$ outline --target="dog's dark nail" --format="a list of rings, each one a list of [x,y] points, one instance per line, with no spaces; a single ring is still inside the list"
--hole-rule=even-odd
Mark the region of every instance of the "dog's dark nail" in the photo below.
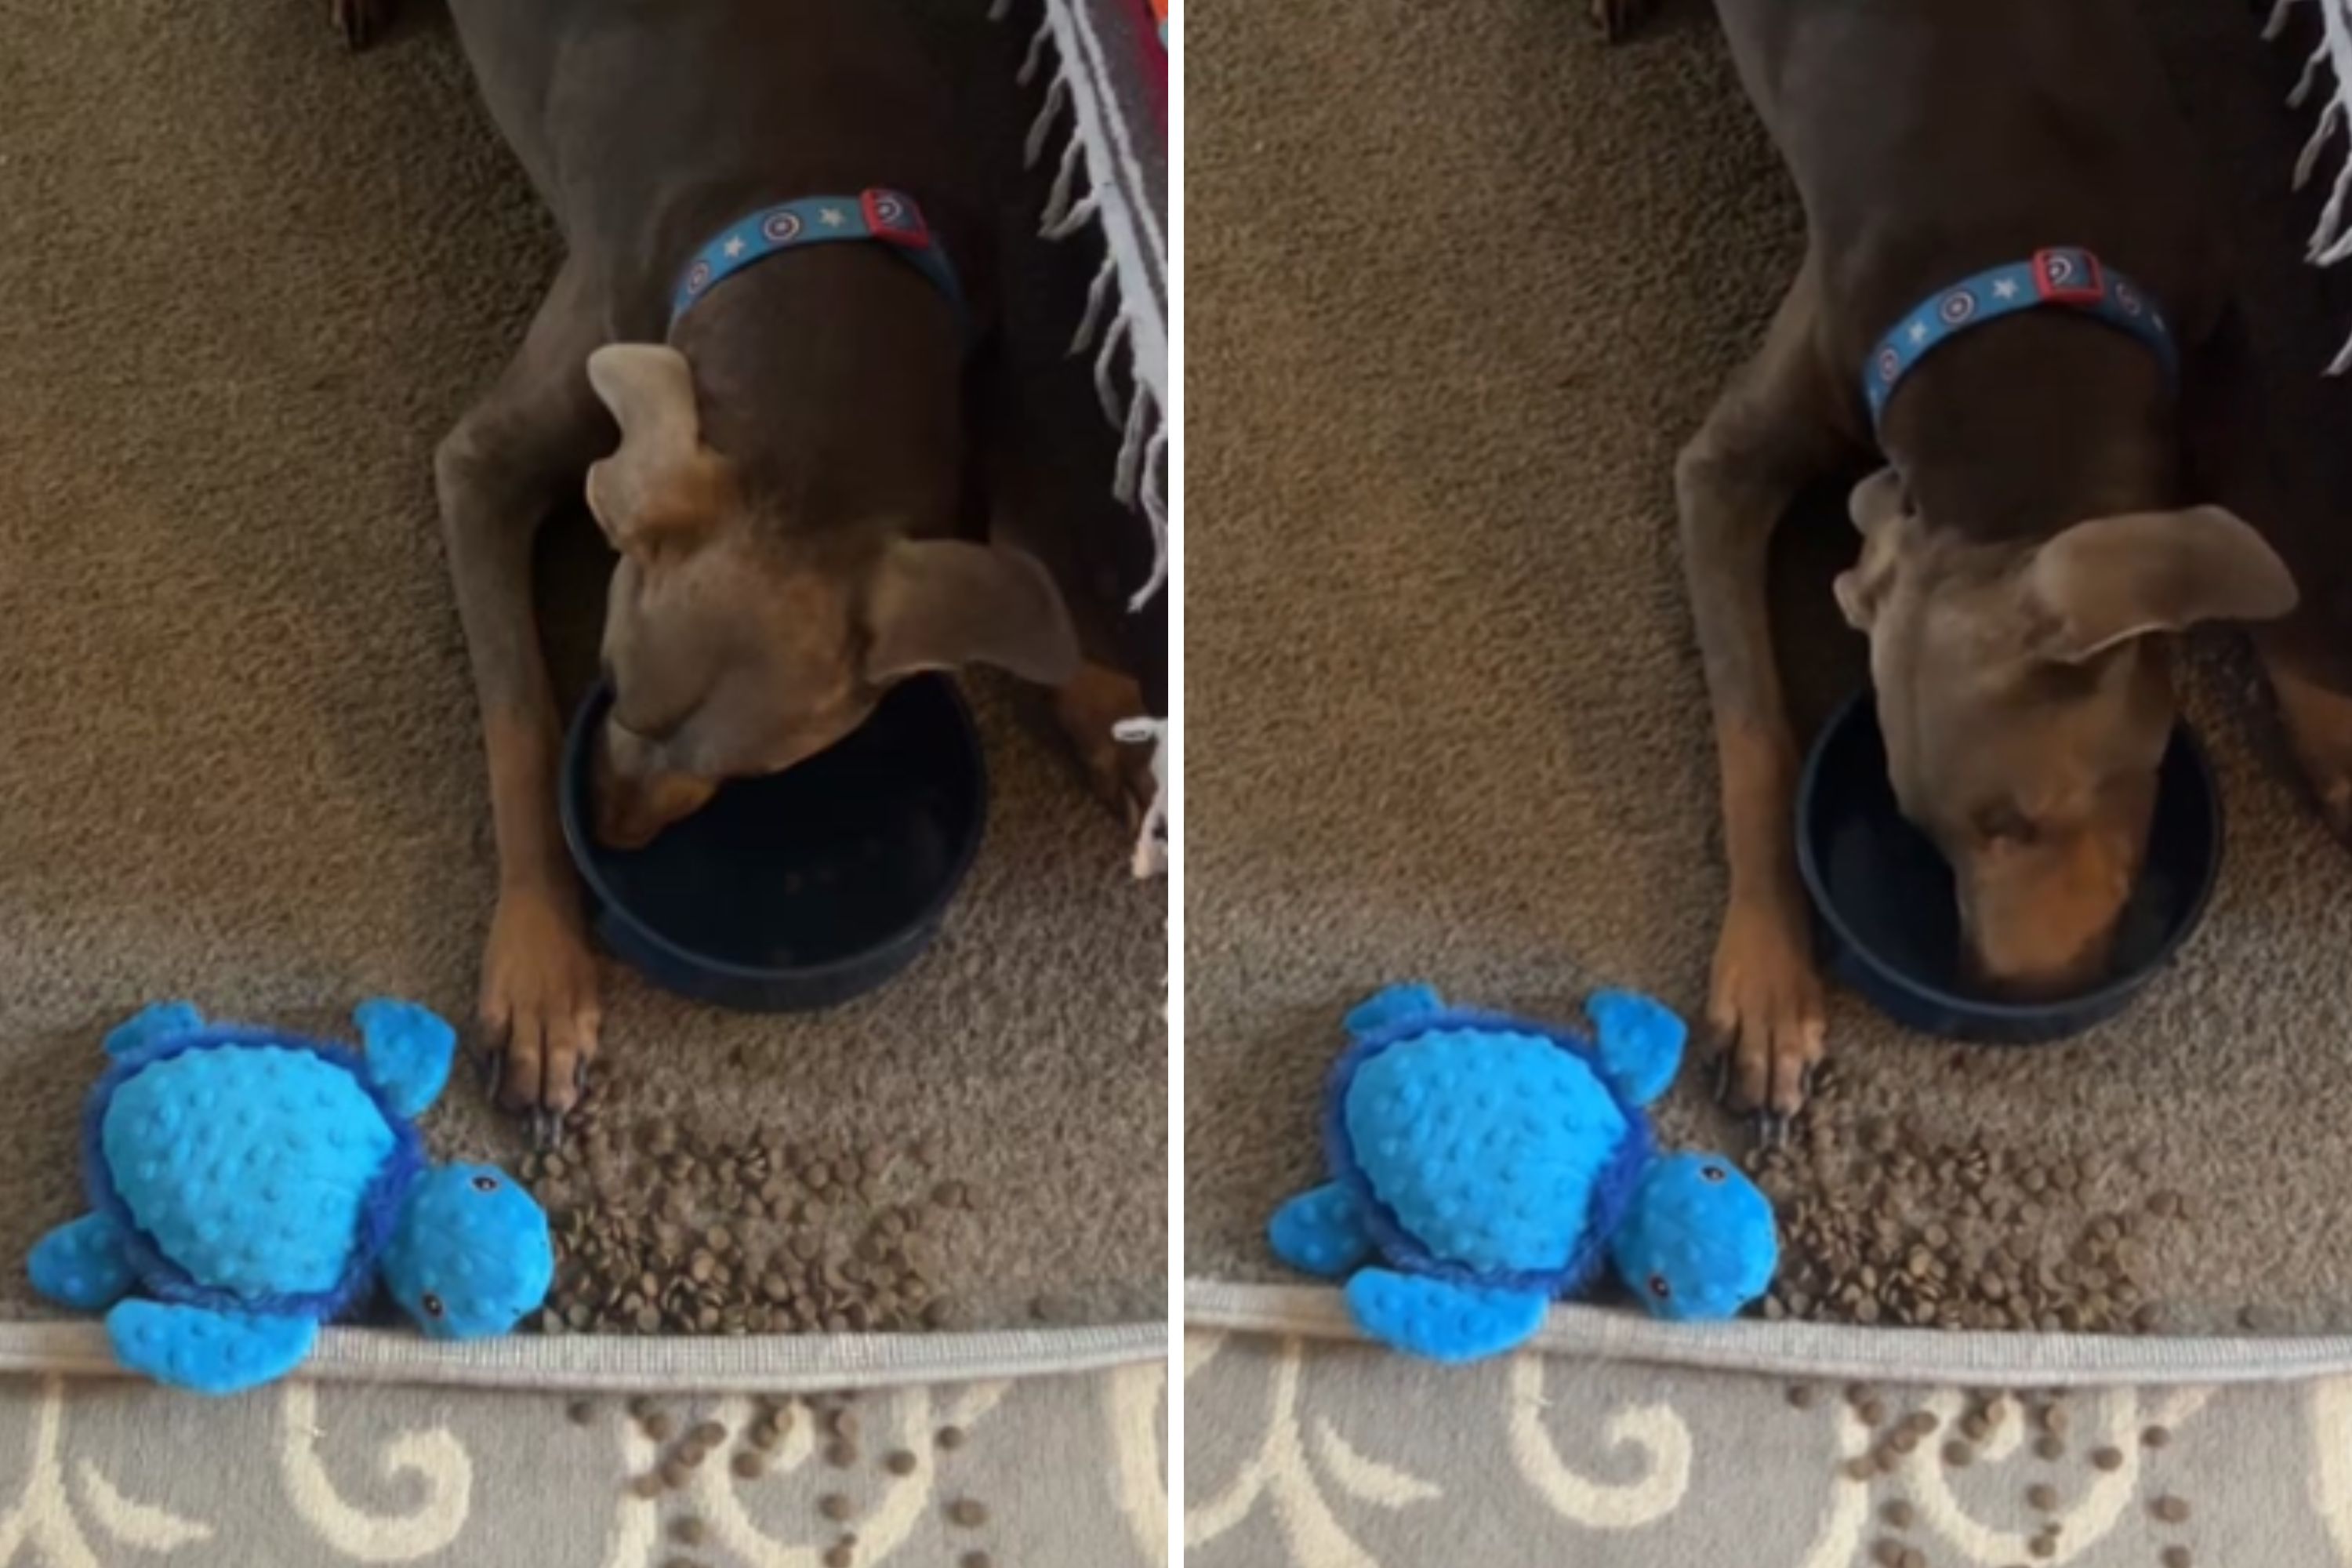
[[[1727,1102],[1731,1086],[1733,1059],[1729,1049],[1717,1050],[1715,1060],[1716,1071],[1714,1097],[1718,1105]]]
[[[494,1049],[480,1052],[481,1086],[486,1092],[494,1090],[498,1083],[502,1065],[502,1053]]]
[[[1788,1118],[1775,1112],[1759,1111],[1753,1120],[1757,1142],[1763,1148],[1779,1148],[1785,1143],[1788,1129]]]
[[[1801,1102],[1809,1102],[1812,1098],[1815,1076],[1815,1064],[1809,1063],[1801,1068],[1799,1084],[1799,1098]]]

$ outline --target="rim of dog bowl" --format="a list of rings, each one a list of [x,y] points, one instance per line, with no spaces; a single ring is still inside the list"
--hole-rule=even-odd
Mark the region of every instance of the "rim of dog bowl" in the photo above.
[[[977,725],[968,702],[951,677],[932,671],[912,679],[937,683],[954,719],[955,738],[971,763],[973,829],[963,836],[939,889],[921,910],[880,941],[855,952],[816,963],[786,966],[753,966],[697,952],[657,931],[616,895],[596,864],[596,854],[612,852],[596,844],[573,798],[575,774],[584,795],[593,727],[610,707],[614,697],[609,682],[599,680],[577,708],[566,742],[559,784],[561,826],[570,856],[604,917],[618,920],[663,955],[722,979],[756,983],[827,978],[868,966],[877,958],[936,931],[966,880],[984,837],[990,797],[990,785]]]
[[[1817,736],[1800,775],[1794,823],[1801,875],[1814,908],[1846,952],[1913,995],[1954,1013],[2002,1022],[2032,1023],[2121,1003],[2164,969],[2200,926],[2219,883],[2224,847],[2224,826],[2218,780],[2204,744],[2192,727],[2177,717],[2167,742],[2167,753],[2176,742],[2183,742],[2204,794],[2204,813],[2210,847],[2204,875],[2177,921],[2144,963],[2090,990],[2042,1003],[2002,1002],[1954,993],[1897,969],[1856,935],[1830,894],[1827,878],[1815,851],[1808,824],[1823,760],[1834,737],[1867,705],[1874,725],[1874,689],[1866,686],[1843,702]]]

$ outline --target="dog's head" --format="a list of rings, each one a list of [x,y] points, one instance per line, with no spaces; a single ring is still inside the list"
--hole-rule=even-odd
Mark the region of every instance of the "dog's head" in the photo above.
[[[1835,594],[1848,623],[1865,633],[1894,788],[1904,815],[1937,842],[1955,871],[1968,968],[1978,982],[2016,995],[2051,994],[2077,989],[2098,974],[2146,850],[2158,769],[2176,714],[2164,636],[2205,621],[2259,621],[2286,615],[2298,596],[2288,569],[2249,524],[2219,507],[2123,515],[2074,523],[2043,542],[1979,543],[1931,527],[1912,507],[1893,470],[1881,470],[1854,489],[1850,511],[1864,538],[1858,563],[1837,579]]]
[[[1066,679],[1077,663],[1076,641],[1058,592],[1042,565],[1019,552],[950,541],[911,542],[886,517],[849,530],[796,530],[763,514],[769,504],[745,495],[733,463],[702,441],[692,374],[685,356],[667,346],[624,343],[601,349],[589,360],[589,380],[621,427],[619,447],[588,472],[588,504],[620,557],[610,587],[602,656],[615,698],[597,745],[594,792],[598,837],[617,847],[639,846],[703,805],[725,780],[783,771],[835,743],[860,726],[892,683],[916,672],[985,662],[1044,684]]]

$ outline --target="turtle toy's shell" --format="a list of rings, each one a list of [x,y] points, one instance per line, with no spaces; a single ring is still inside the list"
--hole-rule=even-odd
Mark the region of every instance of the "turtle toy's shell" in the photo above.
[[[1585,1041],[1517,1021],[1449,1013],[1364,1040],[1339,1063],[1334,1080],[1326,1133],[1335,1173],[1355,1194],[1390,1265],[1403,1271],[1554,1293],[1578,1289],[1596,1268],[1651,1150],[1647,1120],[1592,1068]]]
[[[257,1309],[324,1320],[335,1316],[364,1283],[389,1237],[402,1198],[423,1167],[415,1127],[389,1106],[350,1051],[295,1037],[240,1029],[206,1031],[165,1041],[116,1064],[92,1093],[85,1131],[88,1174],[98,1208],[128,1223],[135,1268],[151,1295],[207,1307]]]

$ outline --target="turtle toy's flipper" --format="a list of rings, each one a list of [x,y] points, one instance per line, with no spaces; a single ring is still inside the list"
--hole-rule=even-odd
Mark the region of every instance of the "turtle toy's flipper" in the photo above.
[[[1664,1093],[1679,1070],[1688,1028],[1678,1016],[1652,998],[1626,991],[1602,990],[1591,994],[1585,1008],[1595,1035],[1594,1068],[1629,1104],[1644,1107]]]
[[[1508,1351],[1530,1338],[1542,1323],[1549,1300],[1544,1294],[1462,1284],[1433,1278],[1371,1268],[1356,1273],[1344,1290],[1354,1321],[1370,1336],[1395,1348],[1439,1362],[1461,1363]]]
[[[415,1118],[437,1100],[449,1077],[457,1044],[454,1027],[436,1014],[414,1004],[384,997],[361,1003],[353,1016],[363,1044],[365,1073],[401,1115]]]
[[[76,1310],[89,1312],[103,1311],[127,1294],[137,1281],[120,1224],[101,1214],[89,1214],[49,1231],[35,1245],[28,1260],[28,1275],[35,1289],[47,1300]]]
[[[102,1046],[108,1056],[120,1059],[131,1057],[164,1039],[197,1031],[205,1026],[205,1018],[194,1005],[183,1000],[152,1004],[108,1033]]]
[[[1444,1004],[1436,990],[1424,984],[1414,983],[1387,985],[1348,1013],[1343,1025],[1351,1038],[1362,1039],[1423,1016],[1433,1016],[1444,1011]]]
[[[1268,1226],[1268,1237],[1276,1255],[1291,1267],[1322,1278],[1338,1279],[1355,1269],[1372,1255],[1374,1247],[1355,1199],[1343,1187],[1331,1183],[1297,1194],[1279,1207]]]
[[[164,1384],[214,1395],[240,1392],[282,1377],[304,1359],[316,1341],[317,1322],[308,1318],[247,1316],[135,1299],[123,1301],[108,1313],[105,1325],[119,1361],[126,1367]]]

